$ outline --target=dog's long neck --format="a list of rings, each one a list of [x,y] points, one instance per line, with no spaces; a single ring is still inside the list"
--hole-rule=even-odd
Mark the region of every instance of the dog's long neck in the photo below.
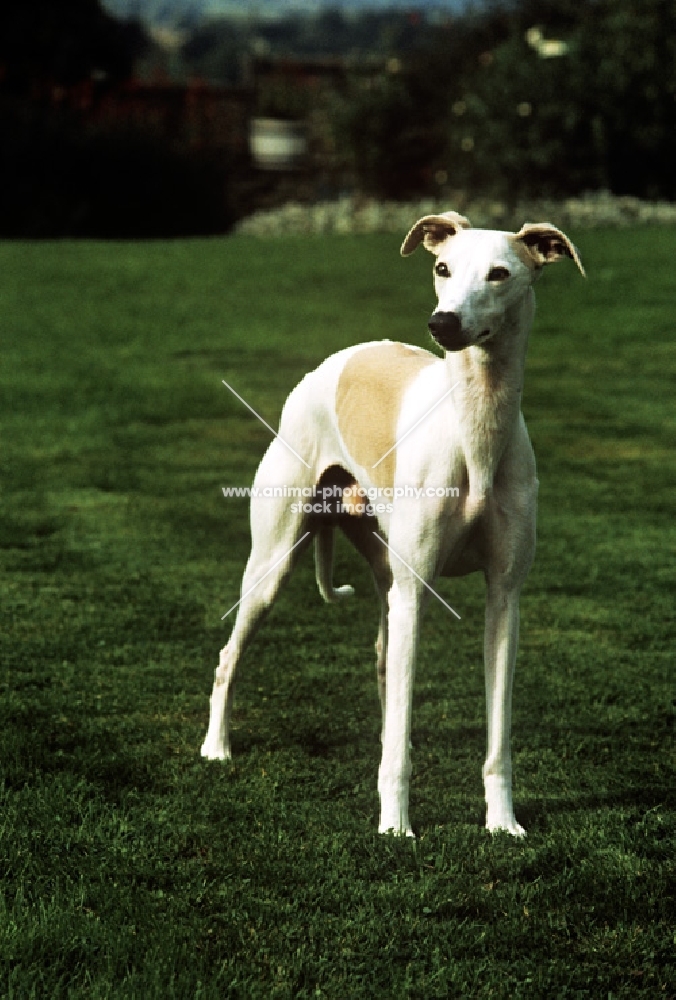
[[[460,382],[452,394],[458,417],[468,476],[470,497],[479,502],[491,489],[498,466],[506,445],[515,428],[520,413],[528,335],[534,314],[534,297],[530,289],[529,294],[512,310],[506,314],[502,326],[484,346],[473,346],[462,351],[446,355],[451,383]]]

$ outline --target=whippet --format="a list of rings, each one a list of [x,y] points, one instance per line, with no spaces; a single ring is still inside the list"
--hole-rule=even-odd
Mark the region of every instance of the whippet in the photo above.
[[[534,313],[533,283],[545,265],[569,256],[585,274],[576,249],[566,235],[550,224],[527,224],[517,233],[473,229],[463,216],[450,212],[421,218],[407,234],[400,252],[407,257],[422,243],[435,257],[434,280],[438,303],[428,323],[433,339],[446,351],[443,358],[416,347],[388,341],[366,343],[336,353],[300,381],[283,408],[279,432],[264,455],[255,478],[251,506],[252,551],[245,570],[235,625],[215,673],[208,730],[201,752],[208,759],[230,758],[229,725],[235,674],[240,657],[300,555],[314,536],[317,582],[324,600],[335,601],[353,592],[351,587],[332,587],[333,529],[338,525],[370,563],[381,605],[380,628],[376,644],[378,685],[382,708],[382,755],[378,777],[380,831],[413,836],[409,820],[410,735],[414,666],[423,605],[436,578],[482,571],[487,584],[484,645],[488,752],[483,768],[487,829],[525,835],[513,812],[510,738],[512,685],[518,639],[520,590],[532,561],[535,545],[537,479],[534,455],[520,407],[528,336]],[[291,502],[291,495],[310,497],[316,502]],[[354,493],[384,502],[359,503]],[[322,497],[345,495],[327,506]]]

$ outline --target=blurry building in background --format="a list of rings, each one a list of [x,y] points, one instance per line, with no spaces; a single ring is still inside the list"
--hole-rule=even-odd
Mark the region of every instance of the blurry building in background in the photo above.
[[[242,82],[238,85],[218,85],[195,77],[178,83],[162,70],[142,79],[137,76],[103,86],[91,79],[66,87],[52,87],[47,96],[48,103],[77,117],[89,132],[122,136],[142,135],[146,141],[168,147],[179,155],[206,157],[213,166],[226,168],[239,210],[248,211],[293,197],[308,199],[320,193],[337,192],[346,181],[337,160],[329,110],[333,98],[345,91],[348,72],[354,72],[355,67],[338,58],[309,59],[252,55],[243,61]],[[380,65],[372,61],[361,68],[367,76],[379,71]]]

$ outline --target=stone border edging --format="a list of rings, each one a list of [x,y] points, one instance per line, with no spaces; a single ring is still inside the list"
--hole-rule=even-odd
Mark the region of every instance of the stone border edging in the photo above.
[[[525,221],[549,221],[563,228],[606,226],[624,227],[647,224],[660,225],[676,225],[676,202],[647,202],[631,196],[615,196],[605,191],[560,200],[537,199],[520,202],[511,207],[496,199],[481,198],[469,199],[461,195],[444,199],[422,199],[411,203],[383,202],[347,196],[334,201],[308,205],[292,202],[273,210],[258,212],[240,221],[235,228],[235,233],[265,237],[288,235],[314,235],[334,233],[405,233],[416,218],[453,209],[466,215],[475,226],[518,230]]]

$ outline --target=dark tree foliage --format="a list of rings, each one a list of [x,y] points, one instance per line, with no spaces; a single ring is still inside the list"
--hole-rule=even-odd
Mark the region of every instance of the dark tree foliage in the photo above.
[[[277,23],[222,22],[196,26],[182,54],[186,71],[220,83],[239,83],[244,56],[259,43],[274,56],[343,58],[346,69],[315,89],[274,78],[259,83],[255,112],[292,114],[322,125],[315,135],[314,185],[337,191],[349,187],[380,197],[401,198],[462,190],[508,200],[543,195],[558,197],[601,188],[648,198],[676,198],[676,0],[488,0],[460,16],[432,23],[413,11],[371,12],[352,19],[333,9],[311,19],[292,14]],[[0,5],[0,235],[163,235],[223,231],[243,204],[234,191],[233,171],[227,163],[177,152],[175,147],[129,131],[104,134],[58,94],[85,92],[94,103],[129,76],[147,41],[140,26],[116,21],[104,12],[98,0],[37,0],[27,6],[17,1]],[[252,192],[262,178],[246,174]],[[292,197],[293,177],[284,180]]]
[[[233,221],[224,197],[223,164],[205,158],[178,154],[162,144],[132,131],[102,133],[83,131],[70,117],[15,103],[2,109],[3,156],[0,160],[0,234],[5,237],[37,238],[72,237],[117,238],[155,238],[223,232]]]
[[[145,47],[145,35],[138,25],[131,22],[121,23],[105,13],[96,0],[33,0],[27,4],[18,2],[4,3],[0,9],[0,62],[4,92],[30,93],[37,82],[44,81],[54,84],[69,85],[91,78],[92,74],[105,75],[112,79],[126,78],[131,71],[134,60]]]
[[[361,187],[375,193],[402,194],[435,190],[434,178],[447,177],[448,186],[514,199],[527,195],[564,195],[599,188],[646,197],[676,197],[676,2],[667,0],[517,0],[511,3],[493,3],[426,34],[405,61],[405,69],[396,82],[384,82],[372,92],[354,86],[350,104],[337,119],[338,130]],[[563,42],[561,54],[552,56],[545,42]]]
[[[107,15],[96,0],[38,0],[29,4],[4,4],[0,10],[0,129],[2,133],[2,155],[0,159],[0,235],[14,237],[96,236],[101,237],[151,237],[223,231],[232,221],[224,193],[226,164],[183,154],[158,141],[127,128],[105,131],[85,122],[65,96],[69,89],[85,85],[88,103],[97,102],[108,89],[130,76],[134,60],[147,44],[144,33],[138,25],[120,23]]]
[[[601,147],[605,161],[609,187],[620,193],[676,197],[676,3],[672,0],[600,0],[592,6],[597,30],[580,34],[580,48],[586,64],[593,69],[593,111],[597,115]]]

